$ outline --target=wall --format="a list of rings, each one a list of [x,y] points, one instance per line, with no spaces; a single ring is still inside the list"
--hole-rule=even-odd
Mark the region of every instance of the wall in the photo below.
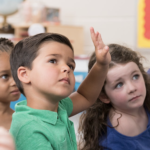
[[[87,55],[88,54],[93,50],[93,46],[91,41],[89,29],[92,26],[98,31],[102,34],[103,39],[107,45],[107,43],[109,43],[116,42],[122,44],[126,44],[130,46],[135,47],[136,45],[136,26],[137,18],[136,20],[137,8],[138,0],[35,0],[42,3],[43,3],[48,7],[53,7],[60,8],[61,12],[61,17],[60,15],[61,22],[62,24],[66,24],[82,26],[84,27],[84,51]],[[8,22],[19,23],[21,18],[20,15],[16,14],[8,18]],[[31,1],[36,1],[34,0],[28,0]],[[1,17],[0,21],[2,21]]]

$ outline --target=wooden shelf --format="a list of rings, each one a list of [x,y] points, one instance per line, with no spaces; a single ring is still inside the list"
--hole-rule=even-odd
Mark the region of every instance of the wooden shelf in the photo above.
[[[59,25],[55,24],[52,24],[44,23],[42,24],[45,28],[46,33],[47,32],[54,33],[58,33],[64,35],[69,39],[73,46],[75,55],[79,55],[83,54],[83,27],[73,26],[63,25],[57,24]],[[13,25],[14,29],[14,33],[16,41],[17,42],[23,38],[24,38],[29,35],[27,33],[29,27],[30,27],[31,24],[23,24],[21,25]]]

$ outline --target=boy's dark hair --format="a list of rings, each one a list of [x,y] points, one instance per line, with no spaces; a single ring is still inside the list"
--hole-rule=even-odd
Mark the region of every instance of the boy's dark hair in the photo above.
[[[14,47],[14,44],[8,39],[4,38],[0,38],[0,51],[5,52],[11,52]]]
[[[104,148],[99,144],[100,142],[100,138],[102,138],[106,135],[107,131],[107,119],[111,108],[113,108],[114,109],[111,103],[108,104],[104,103],[98,98],[96,103],[91,107],[84,112],[82,114],[80,118],[79,133],[80,140],[79,144],[83,147],[79,150],[92,150],[90,149],[97,150],[103,150]],[[141,62],[142,58],[143,58],[141,55],[127,47],[121,45],[115,44],[109,44],[109,50],[111,57],[111,61],[109,67],[110,68],[111,68],[117,64],[125,64],[129,62],[133,62],[137,65],[141,72],[143,76],[145,82],[146,90],[146,95],[144,103],[145,108],[149,110],[150,112],[150,79],[143,66]],[[94,52],[89,60],[88,69],[90,70],[96,61],[96,57]],[[105,91],[105,83],[104,85],[101,92],[101,93],[106,94]],[[119,123],[119,121],[117,125],[118,127]]]
[[[38,51],[40,48],[41,44],[42,44],[49,41],[50,42],[58,42],[64,44],[68,46],[73,50],[73,48],[68,38],[60,34],[52,33],[42,33],[34,36],[31,36],[22,40],[16,44],[15,48],[13,49],[10,57],[10,61],[11,67],[12,75],[15,81],[17,86],[19,89],[21,93],[25,95],[22,85],[19,79],[18,80],[17,71],[20,66],[28,67],[26,68],[32,69],[32,63],[34,60],[38,55]]]

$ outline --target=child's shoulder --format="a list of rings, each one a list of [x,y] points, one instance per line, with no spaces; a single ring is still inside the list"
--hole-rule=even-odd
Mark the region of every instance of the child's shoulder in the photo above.
[[[26,120],[19,123],[18,121],[18,124],[13,122],[11,127],[10,132],[13,136],[14,140],[16,141],[16,145],[17,149],[22,149],[22,146],[24,149],[28,149],[32,147],[36,149],[35,147],[41,149],[43,148],[39,148],[39,146],[41,147],[45,145],[47,144],[47,148],[48,146],[50,150],[51,149],[51,145],[49,141],[47,140],[49,135],[48,136],[47,128],[43,127],[42,124],[38,123],[34,118],[33,120],[29,119],[31,120]],[[39,143],[42,142],[42,144]],[[39,141],[41,142],[36,142]],[[45,143],[46,141],[46,144]]]
[[[150,128],[150,111],[147,109],[145,109],[148,119],[148,123],[147,128]]]
[[[37,119],[31,115],[23,113],[17,114],[17,116],[15,112],[13,115],[13,117],[11,125],[10,132],[14,135],[18,135],[20,132],[23,133],[25,132],[25,134],[28,132],[30,132],[34,130],[35,129],[39,128],[39,129],[41,128],[39,123]]]
[[[66,110],[68,115],[69,116],[72,112],[73,108],[73,104],[71,99],[68,97],[64,99],[62,99],[59,103],[59,110]]]
[[[68,97],[63,99],[59,102],[59,106],[63,107],[72,106],[73,105],[72,100]]]
[[[40,115],[40,113],[38,114],[38,110],[34,109],[31,108],[26,105],[27,103],[26,101],[22,101],[18,103],[17,103],[15,107],[16,111],[14,113],[12,117],[12,120],[10,132],[15,132],[16,134],[16,130],[18,132],[21,130],[26,129],[30,130],[31,129],[39,126],[40,125],[39,121],[41,120],[37,118],[39,117],[38,116]]]

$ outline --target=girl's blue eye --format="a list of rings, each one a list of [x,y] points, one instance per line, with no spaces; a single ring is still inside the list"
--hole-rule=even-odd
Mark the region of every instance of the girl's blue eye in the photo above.
[[[123,83],[119,82],[121,83],[119,83],[114,87],[118,89],[122,87],[123,85]]]
[[[137,74],[133,76],[133,80],[137,80],[139,77],[139,75]]]
[[[48,62],[55,64],[56,63],[56,59],[52,59]]]

